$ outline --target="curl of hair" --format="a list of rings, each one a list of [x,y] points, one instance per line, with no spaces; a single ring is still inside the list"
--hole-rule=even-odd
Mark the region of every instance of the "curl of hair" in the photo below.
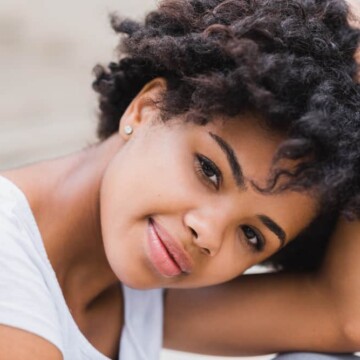
[[[107,67],[96,66],[93,86],[100,98],[100,118],[98,133],[100,139],[105,139],[118,129],[119,120],[127,106],[145,84],[156,77],[164,77],[168,84],[161,102],[161,111],[165,122],[175,115],[184,115],[185,120],[205,124],[219,115],[241,118],[248,111],[259,113],[268,130],[286,133],[286,139],[279,147],[273,163],[273,169],[267,185],[257,189],[266,193],[286,190],[309,191],[319,194],[322,208],[353,218],[360,218],[360,85],[356,81],[358,70],[354,57],[360,38],[360,32],[348,24],[349,10],[344,0],[166,0],[141,23],[112,16],[112,26],[117,33],[122,35],[118,49],[119,61],[110,63]],[[280,165],[292,160],[295,165],[290,169]],[[281,264],[281,258],[273,261]]]

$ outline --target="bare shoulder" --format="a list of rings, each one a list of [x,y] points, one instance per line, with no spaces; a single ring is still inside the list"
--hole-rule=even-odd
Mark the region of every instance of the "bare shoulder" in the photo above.
[[[62,360],[63,358],[61,352],[52,344],[39,336],[23,330],[4,325],[0,325],[0,359],[25,360],[35,359],[40,360]]]

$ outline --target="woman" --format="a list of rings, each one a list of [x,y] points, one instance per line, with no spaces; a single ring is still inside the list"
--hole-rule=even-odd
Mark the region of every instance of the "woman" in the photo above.
[[[1,242],[0,349],[0,358],[73,359],[89,358],[156,359],[163,339],[167,347],[211,353],[235,354],[291,350],[354,351],[358,344],[350,331],[344,332],[346,312],[329,317],[333,310],[346,309],[348,297],[332,296],[331,304],[314,309],[329,292],[325,292],[326,276],[277,274],[253,279],[247,277],[204,289],[188,289],[220,284],[235,278],[251,265],[268,260],[286,266],[290,255],[282,253],[270,258],[292,240],[297,244],[301,234],[307,241],[322,222],[342,214],[358,216],[359,152],[359,85],[355,82],[356,70],[354,56],[360,34],[347,23],[348,10],[343,1],[320,2],[167,1],[147,17],[145,25],[113,18],[114,29],[129,36],[121,41],[121,60],[107,68],[97,67],[94,87],[100,94],[99,143],[79,153],[2,173],[1,182]],[[359,225],[355,222],[341,226],[331,242],[336,247],[340,237],[353,237]],[[330,260],[321,266],[325,274],[332,274],[334,257],[330,248]],[[308,267],[316,268],[323,252],[323,241]],[[319,338],[306,334],[315,321],[323,333]],[[162,332],[162,288],[167,289],[165,299],[165,326]],[[286,303],[272,307],[279,294]],[[348,295],[336,281],[336,293]],[[299,303],[306,307],[299,312],[290,305]],[[254,333],[266,329],[260,340]],[[302,257],[300,265],[309,263]]]

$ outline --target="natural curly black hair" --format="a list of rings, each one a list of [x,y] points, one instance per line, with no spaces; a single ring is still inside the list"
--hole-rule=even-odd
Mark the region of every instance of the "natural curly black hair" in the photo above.
[[[164,77],[168,85],[160,104],[163,120],[167,121],[177,115],[183,115],[185,120],[205,124],[218,115],[241,119],[241,114],[251,111],[260,115],[268,129],[286,134],[286,139],[279,147],[274,159],[274,167],[267,186],[257,190],[265,192],[284,191],[288,189],[299,191],[317,191],[323,209],[329,210],[328,220],[339,214],[355,218],[360,218],[360,86],[357,80],[358,69],[354,56],[360,40],[360,32],[349,25],[349,10],[344,0],[166,0],[161,2],[157,10],[149,13],[143,23],[112,16],[112,26],[117,33],[122,34],[119,47],[119,61],[110,63],[107,67],[96,66],[93,87],[100,95],[100,120],[97,134],[102,141],[117,131],[120,118],[131,101],[146,83],[157,77]],[[311,256],[307,256],[309,248],[304,247],[305,241],[294,241],[298,262],[291,258],[291,247],[274,256],[272,261],[288,268],[310,268],[319,263],[329,235],[318,235],[318,255],[314,255],[315,242],[311,242]],[[290,170],[280,166],[283,160],[292,160],[296,165]],[[323,219],[316,222],[323,229]]]

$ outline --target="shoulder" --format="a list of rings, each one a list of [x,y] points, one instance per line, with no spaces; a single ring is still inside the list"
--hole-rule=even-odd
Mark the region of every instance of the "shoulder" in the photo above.
[[[10,274],[23,276],[28,279],[32,276],[42,271],[40,265],[42,256],[39,245],[40,240],[38,235],[34,228],[33,220],[31,217],[31,212],[27,205],[26,200],[21,198],[20,189],[17,193],[15,188],[7,184],[0,176],[0,268],[3,270],[0,274],[0,278]]]
[[[61,353],[53,344],[41,337],[32,333],[16,328],[0,324],[0,359],[25,360],[30,360],[34,359],[41,360],[62,360],[63,358]]]
[[[21,193],[1,178],[0,179],[0,303],[0,358],[12,358],[16,359],[21,357],[12,356],[4,357],[1,351],[5,348],[4,339],[9,338],[8,345],[16,343],[16,339],[21,343],[24,339],[30,343],[36,344],[44,342],[56,347],[62,349],[62,336],[55,296],[51,288],[52,281],[54,276],[41,247],[41,239],[34,224],[27,204]],[[21,350],[16,349],[16,353]]]

